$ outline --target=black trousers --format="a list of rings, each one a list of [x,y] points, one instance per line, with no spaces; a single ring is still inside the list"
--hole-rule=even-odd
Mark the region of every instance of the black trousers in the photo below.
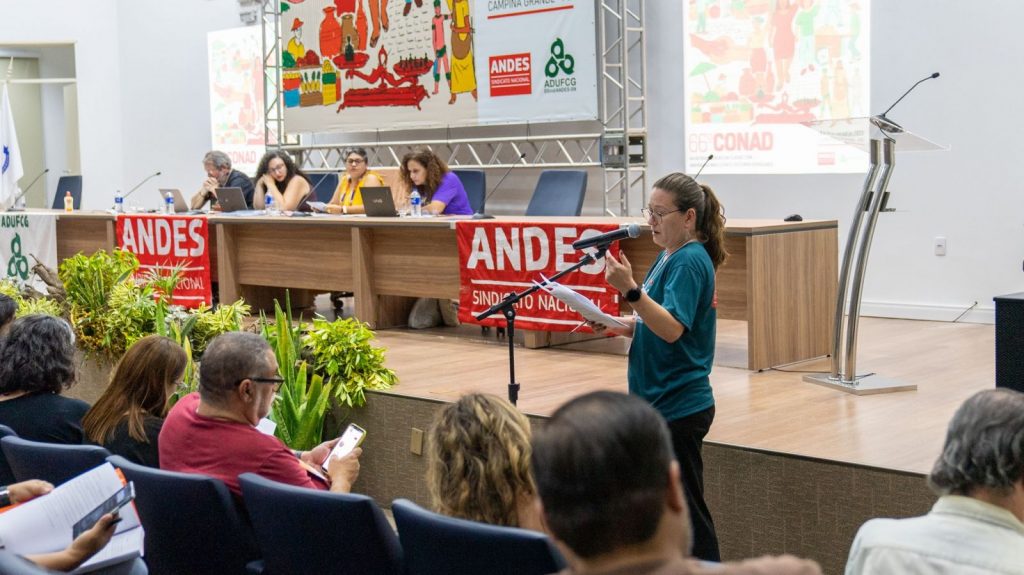
[[[703,463],[702,458],[702,441],[708,432],[714,418],[715,407],[669,422],[668,426],[672,437],[674,451],[680,467],[682,484],[692,524],[692,537],[693,541],[692,556],[707,561],[720,561],[719,545],[713,521],[704,499]]]

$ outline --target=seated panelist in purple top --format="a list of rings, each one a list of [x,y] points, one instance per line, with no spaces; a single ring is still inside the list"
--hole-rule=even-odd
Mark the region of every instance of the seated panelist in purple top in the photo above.
[[[418,191],[422,199],[423,213],[435,215],[469,215],[473,213],[466,191],[458,177],[450,171],[445,161],[428,149],[417,149],[405,155],[401,165],[401,177],[407,189]]]

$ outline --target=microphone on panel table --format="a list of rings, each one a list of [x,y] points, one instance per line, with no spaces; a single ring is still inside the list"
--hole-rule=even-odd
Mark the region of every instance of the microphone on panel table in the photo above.
[[[608,232],[594,236],[578,240],[572,244],[572,249],[579,250],[595,246],[601,246],[606,247],[615,242],[623,239],[640,237],[640,225],[633,223],[627,226]]]
[[[904,131],[900,125],[887,118],[887,114],[919,85],[928,80],[938,78],[941,74],[936,72],[918,81],[914,84],[890,106],[881,114],[872,118],[872,123],[884,132],[893,133],[900,133]]]
[[[37,181],[44,175],[50,171],[47,167],[35,177],[24,190],[21,191],[14,199],[8,211],[23,211],[24,208],[18,206],[19,201],[23,198]]]
[[[504,180],[514,168],[524,164],[523,160],[525,159],[527,154],[525,152],[520,154],[515,163],[509,166],[509,167],[499,180],[492,190],[485,197],[483,204],[483,206],[486,206],[487,202],[499,188]],[[479,212],[473,214],[472,219],[493,219],[494,216],[485,213]]]
[[[138,189],[147,182],[153,178],[157,176],[161,175],[162,171],[158,171],[150,175],[145,178],[127,192],[123,197],[123,199],[127,199],[132,193]]]
[[[698,171],[692,178],[695,182],[696,181],[710,161],[712,160],[714,156],[713,154],[709,154]]]

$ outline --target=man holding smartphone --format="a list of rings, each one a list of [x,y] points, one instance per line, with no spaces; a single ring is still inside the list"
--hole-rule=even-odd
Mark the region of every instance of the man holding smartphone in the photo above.
[[[269,413],[275,394],[283,381],[278,375],[278,365],[272,349],[262,337],[253,333],[229,332],[216,337],[208,346],[201,361],[199,391],[180,400],[167,416],[159,438],[161,469],[207,475],[220,479],[236,495],[241,495],[238,477],[241,473],[252,472],[272,480],[291,485],[347,493],[358,476],[361,449],[357,447],[343,457],[330,458],[326,466],[326,482],[317,472],[338,440],[322,443],[311,451],[294,452],[277,438],[260,432],[255,426]]]

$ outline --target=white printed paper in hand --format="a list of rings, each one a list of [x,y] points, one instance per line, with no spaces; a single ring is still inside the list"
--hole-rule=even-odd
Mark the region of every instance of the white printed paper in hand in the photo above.
[[[627,326],[614,317],[603,312],[593,301],[577,292],[554,281],[544,278],[544,282],[537,284],[544,290],[560,300],[587,320],[593,322],[602,324],[607,327],[626,328]]]

